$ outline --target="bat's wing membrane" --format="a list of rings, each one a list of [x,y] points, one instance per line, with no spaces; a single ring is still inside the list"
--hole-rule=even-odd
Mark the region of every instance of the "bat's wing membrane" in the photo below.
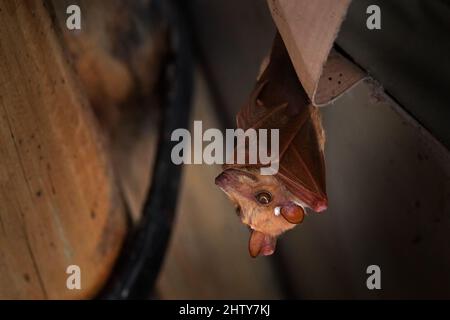
[[[250,128],[259,129],[279,129],[279,170],[277,176],[297,198],[316,211],[323,211],[327,206],[327,200],[325,188],[325,168],[323,151],[322,130],[321,124],[316,108],[312,106],[307,95],[298,79],[287,52],[281,39],[277,34],[272,50],[269,64],[256,84],[249,100],[237,115],[237,126],[245,130]],[[262,167],[258,164],[245,166]]]

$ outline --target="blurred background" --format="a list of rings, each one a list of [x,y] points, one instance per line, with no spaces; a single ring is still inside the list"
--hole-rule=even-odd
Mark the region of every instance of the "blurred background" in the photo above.
[[[450,118],[448,82],[450,59],[445,53],[450,49],[450,43],[445,30],[449,30],[450,3],[446,1],[353,1],[337,39],[337,45],[372,76],[383,88],[369,80],[359,84],[331,105],[321,109],[327,141],[325,150],[329,209],[321,215],[310,214],[302,225],[282,236],[275,256],[252,259],[247,254],[248,231],[238,221],[229,202],[212,182],[221,169],[208,166],[187,166],[184,170],[183,183],[174,233],[158,283],[159,298],[297,298],[304,299],[339,298],[450,298],[450,159],[448,151],[450,144]],[[202,120],[211,127],[233,127],[235,114],[246,100],[252,88],[262,60],[269,52],[275,28],[265,1],[208,1],[194,0],[185,5],[193,26],[198,66],[192,120]],[[371,4],[379,4],[382,14],[382,30],[371,31],[365,27],[366,9]],[[380,265],[382,275],[382,290],[368,290],[366,286],[366,268],[372,264]]]
[[[337,49],[370,75],[330,105],[320,109],[326,136],[325,152],[329,208],[321,215],[310,213],[300,226],[280,237],[275,255],[253,259],[248,255],[248,229],[240,223],[228,198],[214,185],[214,179],[221,171],[220,166],[183,165],[178,195],[173,193],[174,218],[162,223],[171,230],[167,248],[163,247],[160,266],[148,271],[156,276],[152,299],[450,299],[450,120],[449,59],[450,0],[353,0],[336,42]],[[0,225],[0,298],[94,298],[115,275],[118,258],[127,250],[127,235],[139,227],[151,184],[160,143],[169,137],[157,133],[165,111],[165,96],[174,73],[173,60],[185,47],[172,36],[170,23],[152,15],[153,0],[31,1],[23,5],[13,0],[0,4],[0,139]],[[203,120],[203,128],[235,128],[235,116],[253,88],[262,61],[270,51],[276,28],[265,0],[192,0],[177,2],[190,33],[189,43],[193,53],[191,111],[184,123],[191,127],[194,120]],[[73,2],[79,4],[83,13],[83,29],[74,33],[65,29],[66,7]],[[67,291],[65,267],[71,264],[80,265],[85,279],[81,292]],[[376,3],[382,11],[382,29],[373,31],[366,29],[366,7]],[[367,290],[367,266],[378,265],[381,269],[381,290]]]

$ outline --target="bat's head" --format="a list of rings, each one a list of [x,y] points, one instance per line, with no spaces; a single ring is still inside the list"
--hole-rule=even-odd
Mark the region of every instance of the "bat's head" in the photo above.
[[[216,178],[215,182],[227,195],[235,205],[237,214],[244,224],[248,225],[251,231],[249,246],[250,255],[253,257],[260,255],[269,255],[274,252],[276,243],[276,237],[303,221],[305,212],[303,208],[293,196],[278,180],[275,176],[267,175],[260,175],[258,170],[234,169],[226,169]]]

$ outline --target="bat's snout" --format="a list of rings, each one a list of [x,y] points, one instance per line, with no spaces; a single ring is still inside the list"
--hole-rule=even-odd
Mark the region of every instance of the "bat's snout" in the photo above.
[[[215,178],[215,184],[220,187],[223,188],[225,188],[231,181],[229,180],[231,180],[228,174],[224,171]]]

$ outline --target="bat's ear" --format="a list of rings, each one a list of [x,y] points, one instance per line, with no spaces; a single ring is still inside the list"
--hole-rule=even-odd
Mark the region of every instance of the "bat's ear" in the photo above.
[[[249,251],[250,255],[254,258],[258,256],[258,255],[262,255],[267,256],[272,254],[275,250],[276,242],[276,238],[255,230],[251,230],[251,233],[249,241]]]
[[[289,204],[282,207],[280,212],[283,217],[289,222],[293,224],[299,224],[303,221],[305,213],[303,208],[293,203],[289,203]]]

